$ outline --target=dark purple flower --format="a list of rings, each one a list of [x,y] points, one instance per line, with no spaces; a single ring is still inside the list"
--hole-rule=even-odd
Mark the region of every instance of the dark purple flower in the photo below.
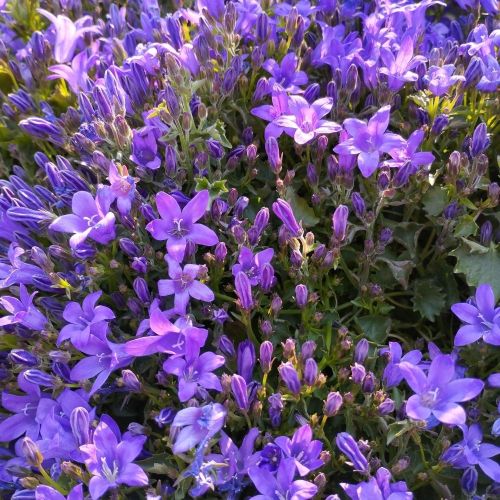
[[[275,120],[276,125],[284,128],[285,133],[294,138],[295,142],[300,145],[305,144],[322,134],[329,134],[342,131],[342,127],[335,122],[323,119],[331,110],[333,106],[333,100],[328,97],[319,99],[310,104],[302,96],[291,96],[289,103],[289,114],[284,115]]]
[[[333,233],[334,237],[337,242],[341,242],[345,239],[348,220],[348,216],[349,212],[348,207],[344,205],[339,205],[335,210],[332,219],[332,225]]]
[[[208,190],[202,190],[188,202],[185,207],[181,210],[177,201],[174,197],[163,192],[157,193],[156,198],[157,208],[162,219],[155,219],[148,224],[146,228],[156,240],[167,240],[167,249],[170,257],[178,262],[183,260],[187,243],[190,242],[201,245],[212,246],[217,244],[219,240],[214,231],[203,225],[196,223],[205,213],[209,200],[209,194]]]
[[[237,370],[238,374],[242,376],[248,384],[253,380],[253,372],[255,365],[256,361],[256,357],[255,348],[252,342],[246,340],[239,343],[237,351]]]
[[[121,484],[132,486],[144,486],[148,484],[148,477],[140,466],[133,462],[141,452],[147,436],[135,436],[127,433],[122,437],[117,425],[108,415],[103,415],[93,434],[92,443],[80,446],[80,450],[83,454],[85,463],[92,476],[89,485],[89,490],[93,500],[101,498],[108,489],[117,487]]]
[[[327,396],[324,405],[324,414],[329,417],[335,416],[338,412],[343,404],[343,400],[342,395],[338,392],[330,392]]]
[[[9,264],[6,261],[0,262],[0,289],[8,287],[15,284],[25,284],[23,285],[33,284],[33,278],[38,275],[44,276],[45,272],[38,266],[24,262],[21,257],[27,253],[23,248],[14,242],[9,245],[9,248],[7,254]]]
[[[322,445],[321,441],[312,439],[312,429],[308,424],[302,426],[294,432],[292,439],[284,436],[280,436],[275,439],[275,443],[280,447],[285,457],[294,459],[296,468],[300,476],[304,476],[324,465],[324,463],[319,457],[322,450]]]
[[[369,471],[369,465],[365,457],[361,452],[358,445],[354,439],[350,434],[346,432],[341,433],[337,434],[336,443],[341,452],[345,454],[351,461],[351,464],[355,471],[358,471],[366,475]]]
[[[63,317],[69,324],[63,327],[60,331],[57,343],[58,347],[65,340],[70,339],[75,347],[85,346],[89,340],[92,334],[102,340],[105,340],[108,326],[108,321],[115,318],[113,311],[108,307],[96,304],[102,294],[102,290],[88,295],[84,299],[81,306],[76,302],[68,302],[63,313]]]
[[[293,237],[299,236],[303,231],[301,227],[298,223],[294,215],[293,210],[290,204],[283,199],[279,198],[276,202],[273,203],[272,208],[275,214],[282,222],[288,230]]]
[[[262,68],[270,73],[273,77],[269,79],[269,84],[272,88],[273,84],[277,84],[282,88],[289,93],[298,93],[301,91],[300,86],[307,84],[308,79],[306,73],[302,71],[297,71],[298,59],[296,55],[292,52],[288,52],[282,60],[280,64],[273,59],[269,59],[263,63]]]
[[[19,288],[20,298],[9,296],[0,297],[0,306],[10,314],[4,316],[0,318],[0,326],[18,324],[18,323],[28,328],[35,330],[43,330],[47,323],[47,319],[33,304],[33,297],[39,292],[35,292],[30,295],[25,285],[21,284]]]
[[[248,311],[252,309],[255,305],[252,293],[251,283],[246,273],[240,270],[235,277],[235,289],[238,296],[239,304],[243,310]]]
[[[465,423],[466,414],[463,408],[457,403],[472,400],[483,390],[484,384],[481,380],[472,378],[456,379],[455,363],[451,355],[438,355],[432,361],[427,376],[420,367],[407,362],[400,362],[399,367],[408,384],[415,393],[408,400],[406,406],[406,412],[410,418],[417,420],[427,420],[432,416],[443,423],[451,425],[461,425]]]
[[[301,384],[299,379],[298,374],[295,368],[291,362],[287,362],[280,365],[278,369],[280,377],[290,392],[296,396],[300,395],[301,388]]]
[[[158,153],[158,149],[157,140],[154,131],[154,127],[147,126],[133,131],[132,148],[132,154],[130,158],[133,162],[142,167],[154,170],[158,169],[161,164],[161,159]]]
[[[177,314],[182,315],[186,314],[187,306],[191,297],[206,302],[212,302],[215,298],[214,294],[209,287],[196,279],[199,274],[201,266],[193,264],[186,264],[182,269],[179,263],[168,255],[165,258],[168,264],[168,274],[170,279],[163,279],[158,281],[158,288],[160,296],[165,296],[174,295],[174,310]]]
[[[378,167],[381,153],[388,153],[397,149],[405,147],[406,141],[400,136],[396,134],[386,132],[390,118],[391,106],[384,106],[377,111],[367,123],[357,119],[349,118],[344,121],[343,125],[351,137],[337,145],[334,149],[335,152],[342,155],[358,155],[358,165],[363,176],[368,177],[372,175]]]
[[[73,195],[72,204],[72,214],[63,215],[57,218],[48,228],[59,232],[74,233],[69,242],[72,249],[75,250],[89,238],[90,238],[102,244],[110,243],[115,237],[115,215],[109,211],[112,199],[108,190],[100,188],[97,192],[95,200],[90,193],[85,191],[79,191]]]
[[[483,434],[479,424],[474,424],[469,427],[464,425],[460,426],[464,437],[462,441],[449,447],[443,454],[441,458],[456,468],[464,469],[478,465],[486,475],[496,482],[500,482],[500,465],[490,458],[500,455],[500,447],[489,443],[482,443]]]
[[[183,453],[191,449],[200,443],[204,443],[208,439],[216,434],[221,429],[225,422],[227,411],[221,404],[215,403],[211,403],[202,407],[191,407],[183,409],[177,413],[172,423],[172,428],[183,427],[176,436],[172,449],[175,454]]]
[[[454,342],[455,346],[464,346],[475,342],[481,338],[487,343],[494,345],[500,346],[500,307],[495,309],[495,297],[491,285],[487,284],[482,284],[477,287],[474,303],[467,302],[454,304],[451,308],[452,312],[461,320],[466,324],[461,327],[456,334]]]
[[[236,403],[239,408],[244,411],[248,411],[249,407],[248,391],[247,384],[244,378],[240,375],[234,374],[231,378],[231,389]]]
[[[260,282],[264,264],[270,263],[274,255],[274,251],[271,247],[258,252],[254,255],[251,249],[243,246],[240,250],[237,263],[232,266],[232,273],[235,277],[240,271],[246,274],[252,286],[257,286]]]
[[[285,498],[305,500],[314,497],[317,492],[317,486],[310,482],[302,480],[294,480],[295,475],[296,463],[295,459],[291,458],[281,459],[276,476],[267,470],[259,467],[251,467],[248,472],[250,478],[261,495],[252,496],[250,500],[281,500]]]
[[[199,386],[205,389],[209,389],[221,391],[222,387],[219,378],[212,372],[223,365],[225,361],[224,357],[210,352],[206,352],[200,355],[196,350],[190,350],[184,357],[172,356],[163,363],[163,370],[167,373],[178,376],[179,384],[178,396],[181,403],[190,399],[196,394]]]

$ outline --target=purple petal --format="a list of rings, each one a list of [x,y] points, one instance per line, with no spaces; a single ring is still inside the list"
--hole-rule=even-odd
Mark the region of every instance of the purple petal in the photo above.
[[[426,420],[431,416],[431,411],[429,408],[422,406],[419,395],[412,395],[408,400],[406,406],[406,411],[407,415],[413,419],[418,420]]]
[[[429,369],[428,376],[428,380],[429,384],[433,387],[438,387],[443,386],[453,379],[455,375],[455,363],[451,355],[439,355],[435,358],[434,358]]]
[[[49,229],[60,232],[76,233],[85,231],[88,227],[88,223],[84,219],[77,215],[72,214],[68,214],[59,217],[50,224]]]
[[[170,231],[171,227],[165,220],[159,219],[155,219],[147,224],[146,229],[153,237],[156,240],[162,241],[168,239],[170,235]]]
[[[158,291],[160,296],[166,296],[171,295],[175,293],[174,281],[169,279],[164,279],[166,280],[159,280],[158,283]]]
[[[478,309],[472,305],[467,303],[458,303],[451,306],[452,311],[458,318],[464,322],[471,324],[475,323],[478,318]]]
[[[179,219],[181,215],[181,210],[177,201],[170,195],[164,192],[159,192],[156,196],[156,201],[157,209],[161,217],[167,221],[171,221],[174,219]]]
[[[202,431],[195,429],[191,426],[188,426],[181,430],[178,435],[172,449],[175,454],[183,453],[188,451],[194,447],[203,439],[205,435]]]
[[[379,163],[379,155],[378,151],[369,153],[365,152],[361,152],[358,157],[358,166],[364,178],[370,177],[375,171],[378,167]]]
[[[149,481],[148,477],[142,468],[138,464],[129,463],[121,470],[119,475],[116,481],[130,486],[143,486],[147,485]]]
[[[489,459],[484,459],[479,462],[479,466],[485,474],[497,483],[500,483],[500,466],[496,461]]]
[[[325,97],[317,100],[310,106],[315,112],[319,120],[320,119],[327,115],[331,110],[333,106],[333,99],[329,97]]]
[[[367,128],[367,124],[361,120],[352,118],[349,118],[343,121],[343,126],[348,133],[353,137],[360,135],[365,132]]]
[[[418,394],[425,392],[427,387],[427,380],[425,375],[423,371],[418,367],[410,363],[406,362],[402,362],[398,365],[406,381],[413,391]]]
[[[255,467],[249,468],[248,474],[253,483],[259,492],[267,498],[272,499],[276,498],[275,492],[276,488],[276,480],[272,474],[268,470]]]
[[[189,239],[193,242],[197,244],[208,246],[212,246],[218,244],[219,240],[215,232],[211,229],[204,225],[195,223],[197,224],[193,224],[191,231],[189,235]]]
[[[207,285],[203,284],[198,281],[193,281],[189,289],[189,295],[196,299],[206,302],[212,302],[215,297],[213,292]]]
[[[465,423],[466,419],[466,414],[464,410],[461,406],[454,403],[445,403],[447,404],[440,405],[432,410],[433,415],[440,421],[443,423],[451,425],[461,425]]]
[[[103,478],[99,476],[93,476],[90,481],[89,486],[89,491],[91,495],[92,499],[97,499],[102,498],[104,494],[112,485],[108,481]]]
[[[477,306],[480,312],[486,317],[490,317],[493,313],[495,305],[495,298],[493,290],[491,286],[487,284],[482,284],[477,288],[475,297]]]
[[[187,242],[186,238],[182,237],[179,238],[170,236],[167,241],[167,250],[170,257],[178,262],[182,262],[184,255],[186,247]]]
[[[454,380],[445,385],[440,394],[440,396],[444,401],[459,402],[469,401],[477,396],[484,388],[484,382],[478,379],[466,378],[464,379]]]
[[[202,190],[193,198],[189,201],[182,211],[182,217],[191,222],[195,222],[199,220],[206,212],[210,197],[208,190]]]
[[[454,341],[454,345],[458,347],[468,345],[480,339],[484,332],[478,326],[474,325],[467,325],[461,327],[458,331],[455,337]]]

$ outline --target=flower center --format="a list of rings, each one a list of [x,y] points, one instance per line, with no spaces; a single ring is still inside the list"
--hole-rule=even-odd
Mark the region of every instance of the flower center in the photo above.
[[[181,291],[184,291],[191,286],[192,282],[194,281],[193,277],[186,273],[181,273],[181,274],[176,281]]]
[[[113,467],[112,471],[107,463],[107,462],[105,457],[101,457],[101,469],[104,476],[110,484],[111,483],[115,483],[116,479],[118,475],[118,467],[117,462],[113,461]]]
[[[433,408],[437,400],[438,395],[439,391],[439,388],[434,389],[436,390],[432,390],[428,391],[421,396],[421,401],[422,405],[428,408]]]
[[[183,227],[183,219],[174,219],[173,222],[174,228],[170,230],[170,235],[176,237],[182,237],[187,234],[188,231],[187,231],[185,227]]]

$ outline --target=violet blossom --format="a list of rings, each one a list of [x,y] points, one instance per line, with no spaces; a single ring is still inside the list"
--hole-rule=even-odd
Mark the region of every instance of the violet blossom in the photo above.
[[[412,165],[414,167],[426,166],[432,164],[435,159],[434,155],[430,152],[424,151],[418,152],[425,135],[424,130],[418,129],[411,134],[406,143],[402,148],[396,148],[388,152],[392,159],[393,160],[388,160],[384,163],[392,167],[396,167],[401,168],[408,164]]]
[[[290,52],[284,56],[280,64],[273,59],[268,59],[263,63],[262,68],[270,73],[273,77],[269,79],[269,84],[271,87],[276,84],[289,93],[295,94],[301,92],[300,86],[307,84],[308,78],[306,73],[302,71],[297,71],[298,59],[296,55],[292,52]]]
[[[33,297],[39,292],[35,292],[30,295],[25,285],[21,284],[19,287],[19,299],[11,296],[4,296],[0,297],[0,306],[10,314],[0,317],[0,326],[19,324],[31,329],[40,331],[44,329],[47,324],[47,319],[33,303]]]
[[[250,248],[243,246],[240,250],[237,263],[232,266],[232,270],[233,276],[236,276],[240,271],[245,273],[249,279],[251,285],[254,286],[258,285],[260,281],[264,264],[268,264],[272,259],[275,251],[271,248],[265,249],[254,254]]]
[[[431,66],[429,69],[427,74],[424,78],[425,83],[427,84],[430,91],[436,96],[440,97],[447,93],[450,87],[460,81],[465,81],[465,77],[461,75],[454,75],[456,68],[454,64],[448,64],[441,67],[437,66]]]
[[[146,126],[133,132],[132,147],[132,154],[130,158],[133,162],[140,166],[151,170],[155,170],[159,168],[161,164],[161,159],[158,153],[157,139],[154,132],[154,127]]]
[[[389,361],[384,370],[383,377],[384,382],[387,388],[396,387],[404,378],[399,366],[400,362],[407,362],[417,366],[422,359],[422,353],[418,350],[413,350],[403,355],[402,346],[397,342],[389,342],[389,347],[387,348],[381,349],[380,354],[387,354],[389,358]]]
[[[285,127],[279,126],[276,122],[277,119],[284,115],[289,114],[289,99],[288,94],[284,91],[279,89],[275,86],[272,91],[271,99],[273,104],[266,104],[250,109],[251,114],[271,123],[266,126],[264,136],[267,142],[270,137],[279,138],[285,130]]]
[[[109,167],[108,180],[110,184],[111,198],[117,202],[117,208],[121,215],[127,215],[131,212],[132,203],[136,195],[136,184],[138,179],[129,175],[128,170],[125,166],[120,164],[116,165],[114,162],[110,162]]]

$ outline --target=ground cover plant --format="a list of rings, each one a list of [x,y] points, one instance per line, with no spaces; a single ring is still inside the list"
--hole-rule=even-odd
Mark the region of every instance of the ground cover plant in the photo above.
[[[500,322],[499,49],[498,2],[494,0],[365,0],[216,0],[174,1],[0,0],[0,487],[3,498],[43,500],[205,498],[297,500],[326,498],[330,500],[491,499],[500,497],[500,392]]]

